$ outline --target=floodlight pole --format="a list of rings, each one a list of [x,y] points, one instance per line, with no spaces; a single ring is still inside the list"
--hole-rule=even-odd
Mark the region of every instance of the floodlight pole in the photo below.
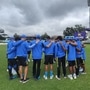
[[[90,0],[87,0],[88,5],[89,9],[89,29],[90,27]]]

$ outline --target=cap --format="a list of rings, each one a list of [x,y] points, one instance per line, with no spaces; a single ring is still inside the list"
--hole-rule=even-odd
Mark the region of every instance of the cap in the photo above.
[[[42,37],[40,35],[36,35],[36,39],[40,39]]]
[[[70,36],[70,39],[73,40],[75,39],[74,36]]]
[[[65,36],[65,40],[69,40],[71,38],[69,36]]]

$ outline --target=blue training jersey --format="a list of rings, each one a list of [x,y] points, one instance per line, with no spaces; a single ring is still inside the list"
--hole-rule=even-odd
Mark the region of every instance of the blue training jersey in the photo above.
[[[50,42],[51,41],[47,41],[43,43],[44,47],[44,51],[45,55],[54,55],[55,52],[54,51],[55,43],[54,42],[49,46],[51,47],[47,47],[47,46]]]
[[[14,40],[10,40],[7,44],[7,58],[10,59],[14,59],[16,56],[16,50],[14,46],[15,42]]]
[[[86,60],[86,55],[85,48],[82,48],[82,52],[81,50],[82,55],[83,56],[81,56],[83,60]]]
[[[27,41],[20,40],[23,41],[17,45],[16,43],[17,47],[16,45],[16,55],[18,56],[27,57],[27,55],[28,49],[33,48],[36,44],[36,43],[30,46]],[[20,41],[15,42],[18,43]]]
[[[55,57],[59,57],[58,58],[62,57],[66,55],[66,53],[62,47],[63,46],[65,49],[66,43],[63,41],[61,41],[56,43],[55,48]],[[61,46],[60,42],[62,43],[62,46]]]
[[[69,44],[67,46],[67,60],[70,61],[75,61],[76,59],[76,46]]]
[[[81,50],[82,48],[82,44],[80,40],[77,40],[76,53],[76,57],[79,58],[82,56]],[[78,49],[79,49],[79,50],[78,51]]]
[[[32,48],[32,58],[35,59],[40,60],[42,58],[43,46],[43,42],[41,40],[35,45],[36,46]],[[36,43],[36,40],[33,40],[31,43],[31,45]]]

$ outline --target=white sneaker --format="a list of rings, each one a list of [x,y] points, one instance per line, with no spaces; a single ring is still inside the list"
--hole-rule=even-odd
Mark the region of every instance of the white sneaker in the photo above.
[[[72,75],[68,75],[68,78],[72,80],[73,80],[73,79]]]
[[[53,79],[54,75],[52,75],[51,74],[50,79]]]
[[[73,73],[73,78],[76,79],[77,78],[75,73],[74,75]]]
[[[61,80],[57,75],[55,76],[57,80]]]
[[[43,75],[43,77],[46,81],[47,80],[47,76]]]
[[[86,74],[86,72],[82,72],[81,74]]]
[[[79,72],[82,72],[83,70],[84,69],[80,67]]]

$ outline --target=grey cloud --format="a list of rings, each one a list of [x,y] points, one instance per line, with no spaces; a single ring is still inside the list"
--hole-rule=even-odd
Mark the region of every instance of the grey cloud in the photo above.
[[[64,29],[66,27],[71,24],[71,25],[80,24],[78,23],[87,25],[88,20],[88,14],[87,14],[84,16],[79,15],[80,14],[87,13],[88,9],[87,6],[87,0],[0,0],[0,26],[3,27],[4,27],[5,31],[6,29],[8,33],[16,33],[14,32],[23,33],[25,31],[27,33],[42,33],[47,32],[52,35],[54,34],[58,34],[58,32],[62,32]],[[68,14],[72,14],[72,18],[70,15]],[[77,15],[77,13],[78,14],[78,18]],[[70,23],[68,22],[69,20],[70,22]],[[79,19],[81,20],[78,20]],[[78,13],[79,12],[79,14]]]
[[[6,7],[13,6],[12,1],[13,0],[0,0],[0,7]]]
[[[20,25],[24,23],[24,19],[22,15],[23,14],[20,14],[18,9],[13,7],[12,8],[10,7],[6,8],[8,7],[3,7],[0,11],[0,25],[10,25],[15,27],[22,26]]]
[[[17,7],[15,8],[19,8],[21,10],[20,14],[21,12],[24,16],[26,20],[25,23],[27,25],[31,25],[36,24],[42,21],[43,19],[48,18],[56,18],[60,17],[58,18],[62,17],[61,18],[65,16],[65,14],[66,14],[73,11],[74,10],[78,8],[85,8],[87,6],[87,2],[84,0],[77,0],[79,1],[75,0],[26,0],[28,1],[24,0],[16,1],[18,0],[12,0],[12,3]]]
[[[13,4],[17,7],[15,8],[19,8],[21,10],[20,14],[21,12],[24,16],[26,20],[25,24],[33,25],[34,24],[38,23],[42,20],[43,16],[42,12],[37,3],[38,3],[37,0],[26,0],[28,1],[22,0],[18,2],[15,0],[13,0]]]
[[[51,17],[64,16],[64,14],[66,14],[73,10],[75,10],[77,8],[85,8],[87,5],[87,1],[85,0],[37,0],[40,1],[39,3],[43,10],[45,15],[50,18]]]
[[[77,8],[83,8],[87,6],[87,4],[86,0],[18,0],[20,1],[16,0],[8,0],[8,3],[7,0],[0,0],[1,2],[0,6],[7,7],[8,9],[8,6],[11,7],[9,6],[13,7],[15,6],[14,10],[16,8],[18,11],[20,17],[20,15],[23,16],[23,21],[25,21],[20,23],[27,25],[32,25],[37,24],[43,21],[43,19],[52,18],[58,18],[58,17],[60,18],[65,17],[66,14],[71,12]],[[19,22],[19,20],[17,20],[18,19],[18,15],[16,13],[17,18],[16,20],[18,21],[15,22]],[[14,17],[13,15],[10,17]],[[14,23],[13,24],[14,26]]]

